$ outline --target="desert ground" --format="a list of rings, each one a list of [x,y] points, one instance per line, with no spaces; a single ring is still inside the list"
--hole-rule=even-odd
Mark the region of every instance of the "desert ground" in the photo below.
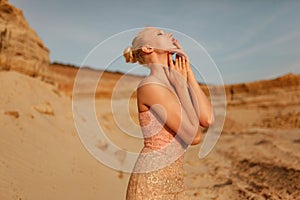
[[[93,157],[82,144],[75,126],[72,113],[72,88],[78,68],[57,64],[53,64],[49,66],[49,75],[47,79],[25,75],[16,71],[0,71],[1,84],[0,105],[1,141],[0,174],[1,180],[0,199],[124,199],[129,175],[109,168]],[[300,193],[300,123],[299,119],[300,109],[299,75],[289,74],[276,79],[243,84],[225,85],[227,96],[227,108],[226,119],[221,136],[210,154],[203,159],[199,159],[198,152],[201,144],[189,148],[186,154],[184,163],[186,192],[190,199],[299,199]],[[142,140],[137,140],[121,132],[114,122],[112,113],[109,105],[113,88],[123,75],[119,73],[105,72],[97,88],[95,104],[97,117],[109,138],[118,145],[136,151],[142,148]],[[136,95],[132,93],[129,108],[133,121],[138,124],[136,102]],[[143,77],[126,75],[128,84],[137,85]],[[118,97],[121,101],[125,94],[127,86]],[[86,73],[91,75],[97,71],[85,69]],[[202,86],[204,91],[208,91]]]

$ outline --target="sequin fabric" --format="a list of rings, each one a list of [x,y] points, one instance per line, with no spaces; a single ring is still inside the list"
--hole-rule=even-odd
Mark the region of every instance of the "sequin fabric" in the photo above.
[[[164,126],[162,122],[149,110],[139,113],[139,120],[144,138],[144,146],[137,161],[133,172],[129,180],[126,197],[126,200],[185,200],[184,186],[183,165],[183,154],[185,149],[184,145],[167,126]]]

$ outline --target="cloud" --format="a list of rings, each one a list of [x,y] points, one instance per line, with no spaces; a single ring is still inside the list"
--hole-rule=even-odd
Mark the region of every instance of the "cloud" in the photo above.
[[[268,14],[267,17],[263,18],[263,21],[261,16],[257,17],[260,19],[256,20],[260,23],[253,25],[255,26],[247,27],[249,28],[245,31],[246,33],[246,34],[241,36],[237,41],[235,46],[232,47],[232,49],[237,49],[246,44],[250,41],[252,41],[252,39],[269,26],[279,17],[283,15],[287,12],[289,7],[288,4],[283,5],[285,6],[279,6],[279,7],[275,12],[271,12],[269,16]]]
[[[261,43],[251,48],[246,49],[242,51],[232,54],[223,59],[220,60],[223,62],[228,62],[238,60],[247,56],[249,56],[260,52],[269,47],[273,47],[280,44],[286,43],[298,38],[299,40],[300,36],[300,30],[298,30],[291,33],[289,33],[280,37],[278,37],[274,39],[269,42],[263,43]]]

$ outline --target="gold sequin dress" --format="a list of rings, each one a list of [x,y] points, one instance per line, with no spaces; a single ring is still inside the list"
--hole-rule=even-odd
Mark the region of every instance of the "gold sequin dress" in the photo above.
[[[137,161],[133,172],[129,180],[126,197],[126,200],[185,200],[184,186],[183,165],[183,160],[184,152],[186,147],[184,143],[177,137],[175,133],[166,126],[149,110],[139,113],[139,120],[144,138],[144,146]]]

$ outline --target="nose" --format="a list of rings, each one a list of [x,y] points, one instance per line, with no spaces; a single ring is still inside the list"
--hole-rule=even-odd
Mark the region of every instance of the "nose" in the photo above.
[[[168,33],[170,38],[171,38],[173,37],[173,33],[170,32]]]

